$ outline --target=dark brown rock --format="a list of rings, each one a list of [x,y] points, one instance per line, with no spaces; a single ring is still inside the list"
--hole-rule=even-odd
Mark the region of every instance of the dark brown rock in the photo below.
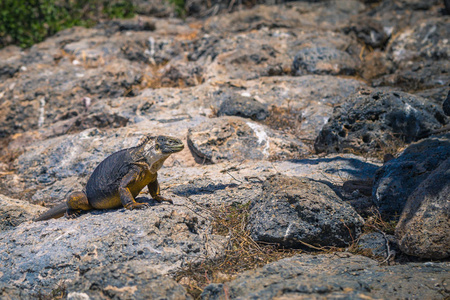
[[[428,177],[409,195],[405,207],[402,212],[399,222],[396,228],[396,236],[401,250],[410,255],[431,259],[442,259],[450,256],[450,183],[450,154],[447,159],[439,164],[436,169],[429,173]]]
[[[449,91],[445,101],[444,101],[442,106],[443,108],[444,113],[448,116],[450,116],[450,91]]]
[[[430,18],[419,22],[411,28],[407,28],[404,32],[395,38],[390,45],[389,51],[395,62],[399,64],[403,63],[408,64],[412,61],[419,59],[429,59],[433,60],[448,59],[450,58],[450,51],[448,44],[447,37],[450,36],[450,25],[448,18]]]
[[[306,47],[298,51],[293,61],[292,70],[293,74],[298,75],[311,74],[354,75],[359,67],[359,61],[346,52],[338,49],[327,47],[313,46],[311,47]]]
[[[248,225],[252,238],[257,241],[280,244],[284,247],[305,247],[305,243],[318,246],[342,246],[347,245],[357,238],[360,233],[364,221],[349,204],[344,202],[325,184],[308,179],[275,175],[264,182],[262,195],[251,201]]]
[[[368,153],[375,154],[395,145],[399,145],[417,140],[433,130],[439,128],[447,122],[441,108],[420,97],[401,92],[375,90],[370,93],[356,93],[349,97],[347,102],[340,107],[335,108],[333,116],[322,129],[315,142],[315,148],[317,152],[338,152],[355,151],[359,153]]]
[[[409,91],[419,91],[423,89],[440,88],[445,87],[446,83],[450,81],[450,73],[446,70],[450,70],[450,60],[442,60],[438,63],[432,60],[422,60],[410,63],[403,67],[394,67],[395,71],[393,74],[389,74],[375,79],[372,85],[377,87],[386,86],[399,87]]]
[[[365,44],[369,46],[374,48],[378,48],[383,47],[389,38],[389,34],[387,34],[380,22],[371,18],[367,18],[365,19],[361,18],[357,18],[355,22],[350,25],[349,27],[344,29],[344,32],[349,33],[351,32],[355,34],[357,38]]]
[[[441,136],[428,138],[417,143],[413,144],[406,148],[398,158],[390,160],[377,171],[374,181],[373,200],[380,212],[391,217],[401,215],[408,199],[423,182],[442,164],[450,157],[450,134]],[[443,181],[441,185],[435,186],[436,190],[431,193],[436,193],[441,189],[446,188]],[[429,187],[426,184],[422,189],[425,197]],[[408,210],[415,210],[413,207]],[[429,201],[433,201],[431,196]],[[422,209],[429,209],[425,207]]]
[[[377,50],[372,52],[366,55],[362,64],[361,71],[361,75],[364,79],[368,80],[372,80],[381,76],[388,74],[390,74],[393,69],[393,63],[386,57],[385,53]]]
[[[217,112],[218,116],[228,115],[229,116],[237,116],[261,121],[267,118],[269,114],[267,107],[253,98],[248,97],[244,97],[237,94],[232,95],[225,95],[221,98],[223,99]]]

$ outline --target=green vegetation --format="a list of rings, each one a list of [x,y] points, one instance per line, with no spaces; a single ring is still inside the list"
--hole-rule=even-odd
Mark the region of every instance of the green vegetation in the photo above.
[[[114,18],[126,18],[134,16],[134,9],[133,4],[129,1],[123,0],[117,1],[95,0],[2,0],[0,3],[0,48],[10,44],[15,44],[21,47],[29,47],[35,43],[39,42],[61,30],[75,26],[83,26],[90,27],[102,20]]]
[[[178,16],[183,17],[185,17],[186,13],[185,4],[185,0],[169,0],[167,1],[173,5]]]

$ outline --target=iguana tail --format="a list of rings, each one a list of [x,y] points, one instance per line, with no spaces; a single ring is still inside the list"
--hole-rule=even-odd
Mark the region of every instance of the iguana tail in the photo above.
[[[63,216],[67,210],[67,205],[65,202],[52,208],[47,211],[33,220],[34,221],[41,221],[48,220],[54,218],[59,218]]]

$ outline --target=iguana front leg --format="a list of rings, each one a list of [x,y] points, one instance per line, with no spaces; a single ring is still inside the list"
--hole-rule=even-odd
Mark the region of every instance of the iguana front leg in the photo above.
[[[153,199],[161,203],[161,202],[165,201],[170,203],[173,204],[173,202],[171,199],[163,197],[160,194],[160,187],[157,178],[154,178],[156,179],[152,182],[148,184],[148,188],[149,192]]]
[[[137,167],[130,170],[122,179],[119,188],[119,194],[122,205],[127,209],[143,209],[148,207],[148,203],[140,203],[136,202],[128,186],[134,183],[139,177],[141,170]]]

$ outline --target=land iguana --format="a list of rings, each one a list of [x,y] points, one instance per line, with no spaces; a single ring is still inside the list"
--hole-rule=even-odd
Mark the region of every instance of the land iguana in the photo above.
[[[69,218],[75,218],[83,211],[95,209],[106,209],[124,207],[129,210],[146,208],[149,204],[136,202],[135,198],[146,185],[150,194],[154,200],[159,202],[166,201],[172,203],[172,200],[165,198],[160,195],[160,189],[157,177],[157,172],[162,166],[165,160],[172,154],[181,151],[184,147],[182,141],[176,138],[165,136],[146,136],[142,142],[135,147],[124,149],[110,155],[98,165],[90,177],[86,185],[85,191],[77,191],[68,195],[66,202],[51,209],[36,218],[35,221],[47,220],[53,218],[59,218],[65,215]]]

